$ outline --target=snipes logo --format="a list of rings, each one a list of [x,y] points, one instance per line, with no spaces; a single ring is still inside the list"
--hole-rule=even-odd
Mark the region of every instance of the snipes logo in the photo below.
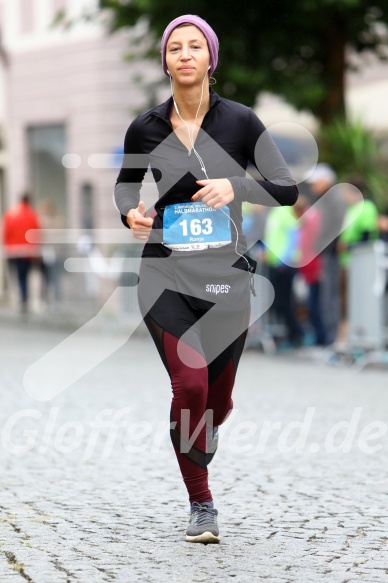
[[[205,287],[206,292],[217,294],[222,293],[229,293],[231,286],[227,284],[206,284],[206,289]]]

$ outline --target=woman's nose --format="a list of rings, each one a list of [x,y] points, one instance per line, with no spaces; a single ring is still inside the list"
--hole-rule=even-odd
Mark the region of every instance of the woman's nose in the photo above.
[[[182,49],[181,54],[181,58],[186,59],[190,58],[191,57],[190,48],[189,46],[183,46]]]

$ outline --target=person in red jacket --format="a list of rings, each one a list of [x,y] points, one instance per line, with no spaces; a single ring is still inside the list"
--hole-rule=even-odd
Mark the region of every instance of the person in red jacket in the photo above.
[[[296,214],[300,220],[299,243],[300,249],[300,264],[299,271],[308,286],[308,298],[307,303],[309,319],[315,335],[315,339],[314,344],[318,346],[327,346],[327,333],[322,316],[320,304],[322,289],[321,285],[322,275],[322,259],[321,255],[317,253],[316,245],[321,233],[321,215],[315,208],[309,208],[307,199],[300,195],[297,202],[294,207]]]
[[[28,311],[28,299],[29,295],[28,282],[28,277],[33,263],[40,255],[39,242],[30,242],[26,240],[26,232],[31,229],[40,229],[40,226],[37,214],[32,207],[30,201],[30,197],[27,192],[21,198],[20,202],[16,206],[9,209],[5,214],[3,218],[3,242],[10,273],[16,275],[19,289],[21,309],[24,314]]]

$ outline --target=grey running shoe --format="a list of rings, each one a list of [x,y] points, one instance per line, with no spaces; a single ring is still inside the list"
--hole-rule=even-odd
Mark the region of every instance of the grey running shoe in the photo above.
[[[209,543],[220,543],[219,530],[217,520],[218,511],[206,503],[193,502],[192,507],[189,525],[186,532],[186,542],[197,542],[206,544]]]

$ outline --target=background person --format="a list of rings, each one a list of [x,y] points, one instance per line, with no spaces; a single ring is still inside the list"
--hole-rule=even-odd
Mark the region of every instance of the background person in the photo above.
[[[379,238],[385,242],[388,243],[388,215],[379,215],[378,220]]]
[[[324,245],[323,250],[320,254],[322,262],[320,294],[320,306],[323,322],[326,332],[326,345],[334,344],[337,336],[340,320],[340,267],[338,246],[339,236],[332,235],[341,231],[346,211],[346,202],[342,194],[342,189],[336,188],[332,190],[329,197],[323,196],[336,185],[336,175],[333,169],[327,164],[319,163],[313,172],[306,180],[314,197],[322,200],[318,208],[320,215],[320,235],[317,242],[318,250]]]
[[[61,285],[61,277],[63,269],[63,262],[58,256],[57,246],[49,239],[54,235],[50,233],[45,235],[41,245],[41,268],[43,281],[42,282],[42,299],[48,304],[53,303],[54,308],[58,308],[62,298]],[[46,199],[41,201],[37,207],[39,221],[42,229],[47,230],[63,229],[65,225],[63,219],[57,210],[55,204],[51,201]]]
[[[37,261],[40,256],[40,247],[38,243],[31,243],[26,240],[26,232],[31,229],[40,229],[40,225],[37,213],[34,210],[31,205],[30,195],[26,192],[21,198],[19,204],[11,208],[4,214],[3,221],[3,240],[5,253],[11,277],[15,276],[18,284],[20,303],[22,313],[28,313],[29,285],[29,276],[33,263]]]
[[[298,200],[294,206],[295,213],[299,219],[299,249],[300,253],[299,260],[300,264],[299,271],[308,287],[307,305],[308,315],[314,334],[314,344],[317,346],[326,346],[326,332],[323,321],[320,302],[321,290],[322,266],[322,259],[317,252],[317,240],[319,239],[321,226],[320,224],[321,218],[319,211],[313,207],[309,206],[307,197],[299,195]]]
[[[304,331],[298,319],[296,301],[293,284],[297,271],[297,266],[300,255],[300,237],[299,226],[297,222],[297,216],[293,207],[291,208],[276,207],[270,210],[266,221],[264,241],[268,248],[266,256],[269,269],[269,278],[274,288],[275,296],[271,309],[285,325],[287,330],[287,342],[294,347],[300,347],[303,343]]]

